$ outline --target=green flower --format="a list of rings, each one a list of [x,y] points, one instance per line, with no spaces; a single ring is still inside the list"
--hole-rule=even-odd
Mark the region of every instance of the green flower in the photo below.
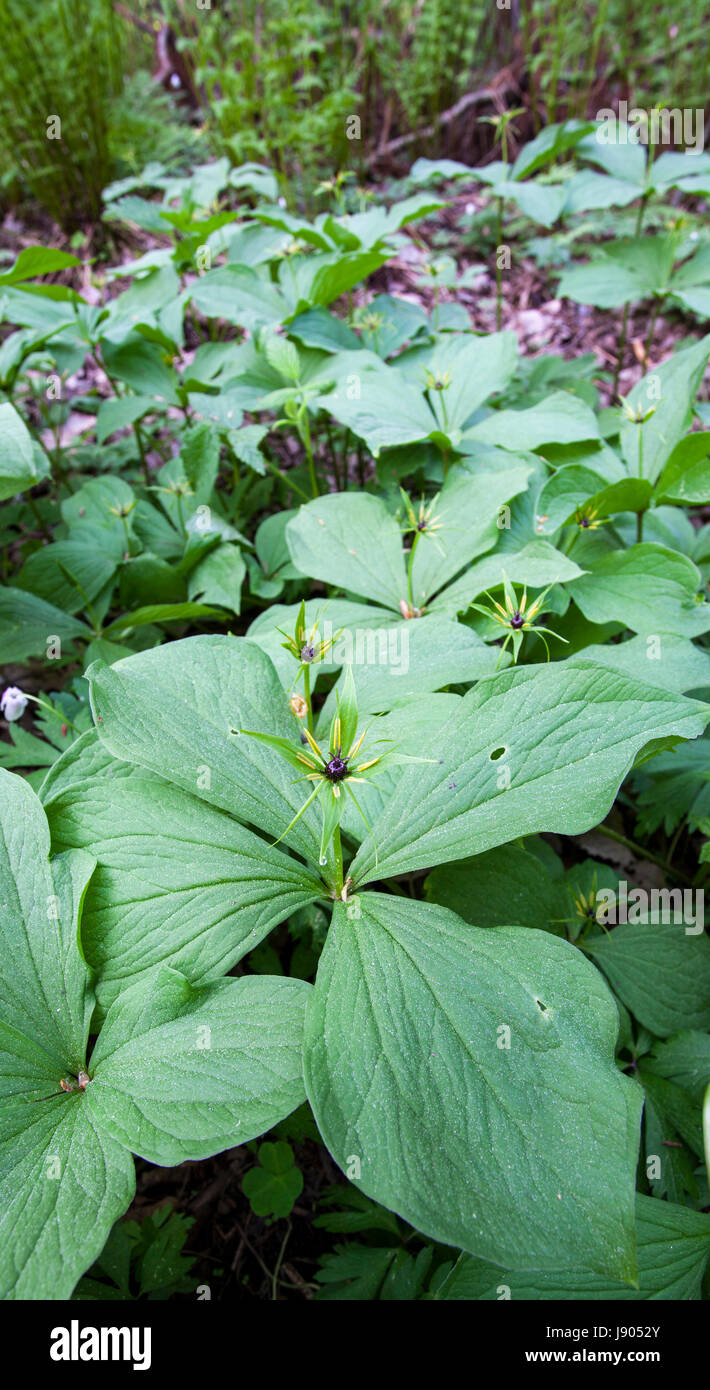
[[[305,625],[305,601],[302,601],[297,615],[293,633],[287,633],[281,629],[277,629],[285,639],[280,646],[289,651],[300,664],[294,678],[295,685],[307,668],[323,660],[342,633],[342,628],[326,640],[316,640],[323,613],[319,613],[309,632]]]
[[[540,636],[546,651],[548,662],[550,658],[549,647],[543,634],[547,634],[567,643],[567,639],[545,627],[535,624],[535,618],[539,615],[546,597],[553,585],[548,585],[528,607],[527,588],[523,591],[522,597],[518,599],[513,587],[504,571],[502,571],[505,602],[505,607],[498,603],[489,593],[485,595],[493,606],[493,610],[475,602],[469,606],[506,628],[506,636],[501,649],[501,658],[511,641],[513,648],[513,661],[517,661],[524,634],[529,631],[533,631]]]
[[[593,530],[598,529],[609,521],[609,517],[600,517],[598,514],[598,509],[592,507],[588,504],[584,504],[576,509],[574,520],[577,526],[581,529],[586,529]]]
[[[380,739],[366,745],[370,725],[357,738],[358,714],[352,668],[348,667],[342,694],[337,695],[337,711],[331,722],[327,746],[323,747],[306,726],[302,731],[303,742],[298,743],[278,736],[242,729],[230,732],[255,738],[271,747],[300,772],[303,780],[313,784],[313,789],[275,844],[279,843],[300,818],[311,803],[318,798],[323,814],[323,823],[319,855],[321,867],[327,862],[326,850],[335,840],[336,860],[342,864],[339,827],[345,799],[350,796],[369,832],[371,828],[353,790],[353,784],[366,782],[372,779],[375,769],[404,763],[432,761],[400,753],[393,746],[384,749],[381,745],[392,741]]]

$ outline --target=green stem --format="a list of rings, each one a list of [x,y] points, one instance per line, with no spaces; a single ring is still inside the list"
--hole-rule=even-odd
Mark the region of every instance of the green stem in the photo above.
[[[55,718],[78,734],[81,732],[70,718],[64,714],[56,710],[50,703],[45,701],[41,696],[29,696],[29,698],[47,713]]]
[[[295,482],[291,480],[288,474],[284,472],[264,454],[264,461],[267,467],[276,476],[290,489],[305,502],[309,502],[311,499]]]
[[[313,498],[317,498],[320,494],[311,443],[310,425],[308,420],[307,407],[303,406],[300,421],[300,430],[301,438],[305,448],[308,460],[309,478],[311,486]]]
[[[655,298],[649,329],[644,349],[645,368],[648,369],[649,362],[648,361],[658,318],[665,295]]]
[[[274,1270],[272,1280],[272,1301],[277,1300],[278,1279],[287,1244],[290,1236],[292,1227],[290,1220],[287,1220],[287,1227]]]
[[[497,202],[498,212],[497,216],[496,251],[496,327],[500,332],[502,324],[502,268],[500,262],[500,256],[503,234],[503,199],[498,197]]]
[[[622,845],[632,851],[639,859],[649,861],[658,865],[668,873],[672,872],[677,877],[689,883],[688,876],[676,869],[672,869],[671,865],[660,856],[620,833],[605,825],[601,824],[595,827],[596,832],[613,841]]]
[[[311,699],[310,680],[310,669],[308,665],[305,665],[303,674],[304,678],[304,696],[307,706],[307,726],[310,733],[314,734]]]
[[[335,880],[334,887],[339,898],[341,896],[344,882],[343,855],[341,842],[340,827],[337,824],[333,836],[333,848],[335,864]]]
[[[148,486],[150,483],[150,476],[144,444],[138,423],[134,422],[133,428],[143,472],[145,482]]]
[[[421,534],[415,530],[409,556],[407,574],[408,599],[410,611],[414,611],[413,592],[413,563],[417,545]]]
[[[629,308],[628,301],[624,307],[621,330],[617,347],[617,360],[613,384],[613,396],[617,394],[619,378],[622,367],[624,350],[626,345]],[[649,193],[645,192],[642,196],[638,211],[634,235],[637,239],[641,232],[642,224]]]
[[[26,495],[26,499],[35,518],[42,532],[49,541],[53,540],[51,530],[43,520],[36,502],[30,491]]]

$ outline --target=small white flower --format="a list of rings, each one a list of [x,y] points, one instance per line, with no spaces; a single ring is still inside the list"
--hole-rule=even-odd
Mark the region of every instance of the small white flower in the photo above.
[[[28,698],[18,687],[6,687],[0,699],[0,709],[8,722],[14,722],[23,716],[28,703]]]

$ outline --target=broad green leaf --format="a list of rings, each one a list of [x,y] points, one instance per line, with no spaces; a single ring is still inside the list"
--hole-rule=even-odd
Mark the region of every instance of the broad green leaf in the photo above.
[[[626,206],[640,196],[638,185],[623,179],[602,175],[586,168],[579,171],[565,182],[566,199],[563,212],[565,216],[583,211],[613,207]]]
[[[425,890],[428,900],[456,912],[465,922],[478,927],[504,926],[511,919],[522,926],[561,933],[561,924],[552,925],[565,914],[559,883],[544,871],[538,856],[518,844],[509,844],[457,863],[436,868],[425,881]]]
[[[586,618],[591,622],[602,623],[611,619],[622,622],[637,633],[672,633],[691,638],[710,630],[710,605],[702,600],[700,571],[688,557],[653,542],[646,542],[625,550],[608,553],[590,565],[588,571],[569,585],[569,593]]]
[[[465,611],[476,597],[485,590],[501,586],[504,571],[513,584],[520,584],[531,590],[541,589],[556,583],[564,583],[580,576],[583,572],[574,561],[555,548],[546,540],[541,538],[530,541],[518,551],[503,550],[499,548],[475,562],[456,580],[433,600],[432,611],[454,614]]]
[[[652,294],[655,287],[648,279],[642,266],[636,268],[614,262],[610,256],[603,256],[585,265],[572,266],[563,273],[558,286],[558,295],[586,305],[592,305],[604,309],[615,308],[629,302],[646,299]]]
[[[610,483],[587,467],[571,465],[558,470],[543,487],[537,500],[537,510],[541,518],[543,533],[548,535],[557,531],[560,526],[574,522],[576,511],[581,510],[592,520],[601,519],[626,510],[643,511],[649,504],[653,489],[648,480],[626,478]]]
[[[144,552],[123,562],[120,573],[118,602],[122,608],[133,611],[123,617],[127,628],[132,614],[138,612],[137,606],[144,597],[150,597],[152,609],[183,603],[187,598],[187,586],[184,578],[175,566],[145,550]],[[120,631],[122,625],[120,621],[116,631]]]
[[[515,180],[527,177],[554,160],[563,153],[578,144],[583,137],[593,131],[593,123],[586,121],[569,120],[564,122],[547,125],[535,138],[525,144],[518,153],[511,170],[511,177]]]
[[[585,1267],[633,1283],[636,1271],[633,1230],[633,1195],[642,1093],[637,1083],[619,1073],[613,1059],[619,1017],[611,995],[575,948],[551,935],[509,926],[478,931],[444,908],[370,893],[348,906],[337,904],[306,1016],[305,1085],[321,1134],[340,1166],[351,1171],[356,1157],[361,1171],[355,1185],[435,1239],[515,1268]]]
[[[111,1226],[132,1199],[133,1161],[110,1139],[96,1133],[80,1094],[63,1092],[60,1083],[84,1069],[93,999],[88,968],[80,952],[80,921],[82,902],[95,861],[81,850],[49,859],[49,829],[40,803],[23,778],[0,769],[0,890],[3,912],[3,947],[0,977],[0,1290],[5,1298],[67,1298],[76,1280],[100,1251]]]
[[[86,609],[110,583],[116,571],[116,558],[110,547],[104,547],[87,534],[87,538],[60,540],[42,547],[30,554],[16,577],[17,586],[48,603],[53,602],[67,613],[76,613]]]
[[[267,579],[274,577],[286,567],[292,568],[285,533],[287,523],[296,513],[295,509],[284,509],[265,518],[257,528],[254,538],[255,551]]]
[[[68,1300],[78,1279],[100,1254],[115,1221],[122,1216],[135,1194],[134,1164],[130,1153],[97,1125],[86,1104],[85,1094],[56,1094],[33,1104],[18,1098],[1,1108],[2,1136],[0,1143],[0,1295],[4,1298],[27,1300]]]
[[[664,632],[658,635],[640,635],[622,642],[585,646],[579,655],[585,662],[591,662],[634,679],[639,679],[642,672],[644,681],[678,694],[710,687],[710,653],[685,638]]]
[[[22,661],[29,656],[45,656],[50,645],[56,646],[56,638],[67,645],[77,638],[89,639],[92,631],[83,622],[40,598],[21,589],[0,586],[0,660],[3,664]]]
[[[2,1069],[2,1095],[16,1094],[36,1100],[59,1087],[59,1079],[66,1071],[76,1074],[84,1065],[92,1003],[88,968],[76,949],[82,900],[96,861],[81,851],[49,860],[50,838],[45,814],[36,795],[21,777],[0,768],[0,879],[3,913],[3,965],[0,977]]]
[[[158,624],[210,618],[223,620],[224,616],[219,610],[205,604],[194,602],[183,602],[179,603],[157,603],[143,606],[121,616],[103,629],[103,634],[110,638],[128,634],[137,628]]]
[[[101,739],[114,756],[150,769],[200,799],[280,837],[305,800],[300,785],[294,787],[291,770],[258,740],[231,734],[229,730],[243,728],[294,738],[297,725],[288,708],[286,695],[268,658],[254,644],[238,638],[206,635],[175,642],[90,672],[92,707]],[[319,825],[315,812],[305,814],[284,840],[309,857],[318,851]]]
[[[240,325],[253,332],[262,327],[282,323],[289,313],[288,301],[275,285],[254,270],[244,265],[227,265],[209,271],[190,286],[190,295],[197,310],[211,318],[218,318]]]
[[[647,155],[645,147],[636,141],[633,130],[625,122],[604,118],[599,121],[596,130],[583,138],[577,146],[577,153],[592,163],[601,167],[614,178],[620,178],[635,183],[638,187],[638,197],[644,190],[647,163]]]
[[[462,1255],[436,1296],[441,1300],[496,1301],[503,1299],[535,1301],[585,1301],[698,1300],[701,1296],[701,1284],[710,1249],[710,1217],[706,1214],[636,1194],[636,1225],[639,1271],[639,1289],[584,1272],[523,1274],[498,1268],[469,1256]]]
[[[246,572],[246,564],[241,551],[236,545],[225,544],[220,546],[205,557],[196,567],[189,578],[188,591],[191,599],[200,599],[211,605],[217,604],[239,614],[241,603],[241,588]]]
[[[693,433],[678,443],[671,453],[656,485],[656,495],[659,499],[677,502],[687,505],[704,503],[710,500],[710,432]]]
[[[620,923],[603,937],[585,942],[585,949],[604,972],[618,996],[642,1024],[659,1037],[665,1037],[683,1028],[710,1029],[710,940],[704,935],[688,934],[688,923],[678,922]],[[690,932],[696,933],[702,922],[690,926]],[[682,890],[675,890],[675,896],[679,897]]]
[[[699,1191],[694,1169],[702,1149],[700,1118],[697,1109],[683,1091],[672,1083],[647,1072],[642,1062],[636,1074],[643,1086],[645,1099],[641,1163],[647,1172],[650,1191],[654,1197],[683,1205],[688,1199],[694,1205],[698,1202]]]
[[[399,623],[361,631],[352,651],[348,651],[344,636],[333,647],[333,656],[353,660],[358,706],[361,712],[373,713],[398,708],[406,708],[413,697],[454,684],[466,684],[496,672],[500,652],[481,641],[477,634],[458,623],[431,614],[408,623]],[[324,717],[335,713],[335,694],[331,692],[324,707]]]
[[[645,1057],[640,1060],[639,1071],[639,1078],[642,1082],[647,1098],[663,1116],[666,1128],[673,1129],[696,1156],[702,1158],[703,1152],[703,1142],[701,1118],[697,1106],[691,1096],[674,1082],[660,1076],[651,1068],[647,1070]]]
[[[493,454],[489,468],[484,462],[451,471],[433,508],[432,529],[419,535],[412,570],[412,586],[415,607],[423,607],[451,579],[476,556],[493,548],[500,537],[500,514],[502,505],[524,490],[531,470],[525,466],[502,469],[500,460]]]
[[[463,428],[467,421],[491,394],[503,391],[508,386],[517,365],[517,340],[512,332],[507,331],[474,338],[469,334],[446,334],[432,347],[414,348],[396,362],[409,382],[424,389],[432,378],[446,384],[441,390],[429,387],[428,396],[439,430],[448,435],[456,428]]]
[[[404,563],[401,532],[394,518],[380,498],[366,493],[335,493],[315,500],[301,507],[286,527],[286,537],[293,564],[304,574],[364,596],[398,612],[400,600],[407,600],[407,584]]]
[[[353,330],[333,313],[321,307],[314,307],[292,319],[289,325],[289,334],[307,346],[323,349],[330,352],[342,349],[349,350],[358,350],[359,340]]]
[[[505,180],[494,185],[492,191],[496,197],[513,200],[526,217],[547,227],[552,227],[561,214],[565,204],[566,192],[564,185],[538,184],[532,181],[528,182]]]
[[[419,305],[389,294],[375,296],[368,306],[362,329],[362,342],[385,359],[389,357],[407,343],[429,332],[429,321],[425,311]],[[367,328],[368,319],[372,326]]]
[[[178,380],[175,371],[164,361],[164,351],[156,344],[150,342],[136,332],[117,345],[102,339],[102,356],[109,373],[125,382],[135,391],[144,396],[149,394],[166,405],[178,405],[176,390]]]
[[[464,439],[498,446],[513,451],[534,450],[547,443],[570,443],[599,438],[599,428],[593,411],[577,397],[563,391],[553,393],[539,404],[520,410],[502,410],[491,414],[483,421],[466,430]]]
[[[182,434],[180,453],[180,460],[186,477],[191,487],[196,503],[206,503],[214,486],[219,468],[220,452],[220,441],[213,424],[204,421]]]
[[[100,534],[102,546],[106,546],[108,534],[112,551],[119,560],[125,550],[125,533],[120,513],[130,514],[135,504],[135,495],[132,488],[120,477],[111,474],[91,478],[61,503],[62,518],[75,538],[79,538],[89,531]]]
[[[271,333],[265,338],[264,347],[264,353],[269,364],[278,372],[280,376],[288,381],[295,382],[299,380],[300,370],[299,354],[295,344],[285,337],[276,333]]]
[[[268,432],[268,425],[260,425],[252,424],[229,430],[228,441],[238,460],[262,475],[266,474],[266,466],[264,457],[259,446]]]
[[[39,793],[42,804],[46,806],[55,798],[63,795],[71,789],[76,793],[90,779],[97,777],[132,777],[137,774],[133,764],[120,761],[109,753],[101,741],[95,728],[90,728],[70,745],[47,773]]]
[[[92,1118],[101,1129],[145,1159],[163,1165],[203,1158],[257,1137],[292,1112],[303,1101],[302,1048],[304,1014],[311,987],[303,981],[284,977],[248,976],[195,987],[180,973],[165,965],[150,978],[131,987],[112,1005],[89,1064],[92,1079],[84,1095]]]
[[[437,421],[428,406],[422,390],[406,381],[396,368],[381,365],[377,371],[363,370],[361,375],[354,373],[340,383],[336,391],[318,397],[316,404],[364,440],[371,453],[376,459],[382,449],[414,443],[428,438],[437,427]]]
[[[10,285],[81,264],[77,257],[67,252],[57,249],[38,246],[28,246],[20,251],[14,264],[9,270],[0,274],[0,285]]]
[[[631,473],[646,478],[655,483],[673,450],[686,433],[691,422],[693,408],[710,353],[710,334],[689,347],[678,351],[668,360],[648,373],[630,392],[628,398],[629,406],[644,413],[654,411],[643,423],[627,422],[621,430],[621,448]]]
[[[153,397],[138,395],[129,395],[118,398],[113,397],[103,401],[98,410],[96,425],[97,442],[101,445],[115,432],[133,425],[149,412],[157,409]]]
[[[672,285],[673,300],[677,300],[686,308],[699,317],[704,318],[710,318],[710,286],[689,286],[683,290],[674,290]]]
[[[97,1002],[104,1011],[120,991],[164,961],[199,982],[226,973],[291,913],[324,895],[325,888],[313,874],[217,809],[155,776],[134,768],[119,776],[98,769],[90,740],[81,759],[74,755],[68,790],[62,790],[59,769],[43,791],[54,849],[82,848],[91,854],[98,863],[84,905],[81,934],[85,956],[95,975]],[[81,762],[88,768],[81,780]]]
[[[700,1104],[710,1076],[710,1037],[708,1033],[697,1030],[682,1030],[664,1041],[656,1043],[650,1056],[644,1057],[644,1069],[671,1080],[688,1092],[696,1103]]]
[[[710,716],[709,707],[614,674],[600,680],[599,669],[577,658],[549,665],[521,667],[481,681],[462,700],[459,712],[420,753],[436,761],[405,771],[394,795],[349,869],[356,883],[471,856],[522,835],[542,831],[579,835],[600,822],[608,812],[623,780],[641,749],[659,738],[692,738],[701,733]]]
[[[309,256],[302,260],[298,269],[304,273],[296,276],[298,295],[298,307],[304,302],[317,306],[326,306],[354,287],[383,265],[389,253],[376,251],[356,251],[323,257],[323,264],[318,264],[321,258],[317,256]],[[291,290],[290,275],[287,271],[281,280],[288,294]]]
[[[0,403],[0,502],[33,487],[50,473],[49,461],[40,446],[36,444],[22,418],[10,402]]]

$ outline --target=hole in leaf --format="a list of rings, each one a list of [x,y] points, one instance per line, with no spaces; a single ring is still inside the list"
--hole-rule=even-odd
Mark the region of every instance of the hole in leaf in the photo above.
[[[538,1008],[541,1013],[547,1013],[547,1006],[540,1000],[536,999],[536,1003]]]
[[[491,761],[496,761],[505,755],[508,750],[505,746],[500,746],[493,749],[490,754],[489,757]]]

